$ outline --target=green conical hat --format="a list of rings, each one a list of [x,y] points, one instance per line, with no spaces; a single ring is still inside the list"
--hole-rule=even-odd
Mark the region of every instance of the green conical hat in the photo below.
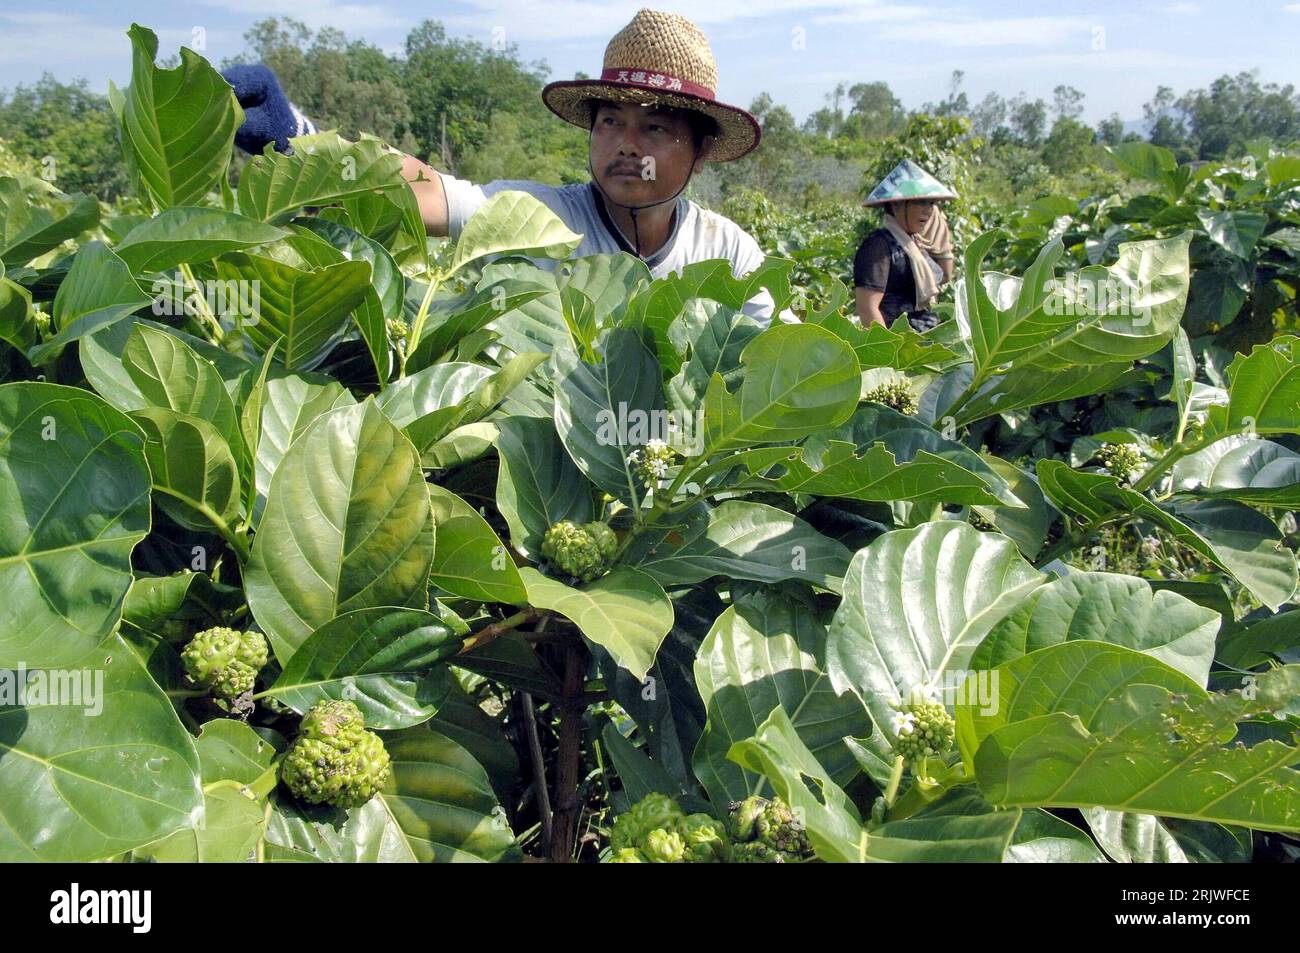
[[[926,198],[940,200],[953,200],[957,196],[929,173],[908,159],[903,159],[872,191],[863,204],[867,206],[875,206],[897,201]]]

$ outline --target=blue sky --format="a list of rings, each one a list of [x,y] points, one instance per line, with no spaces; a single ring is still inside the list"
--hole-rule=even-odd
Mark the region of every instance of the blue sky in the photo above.
[[[719,63],[721,99],[744,105],[762,90],[789,106],[799,120],[823,103],[824,94],[837,83],[886,80],[907,107],[943,97],[952,69],[965,70],[965,89],[974,101],[993,89],[1009,97],[1021,91],[1050,100],[1053,86],[1065,82],[1085,91],[1085,118],[1093,122],[1113,112],[1133,120],[1161,82],[1181,90],[1206,84],[1221,73],[1257,69],[1261,80],[1300,85],[1300,60],[1294,50],[1300,34],[1300,4],[1272,0],[1092,0],[1088,2],[901,0],[707,0],[683,3],[660,0],[654,6],[689,14],[707,33]],[[602,0],[472,0],[411,3],[407,0],[68,0],[64,2],[0,1],[0,89],[36,79],[46,69],[63,80],[84,76],[97,91],[129,79],[129,53],[124,31],[133,19],[157,30],[164,55],[182,45],[205,45],[204,55],[216,62],[243,49],[242,34],[257,18],[292,15],[313,27],[332,25],[396,53],[412,25],[425,18],[442,20],[450,33],[490,43],[498,37],[515,44],[527,60],[546,59],[554,78],[568,78],[577,70],[598,72],[605,43],[643,3]]]

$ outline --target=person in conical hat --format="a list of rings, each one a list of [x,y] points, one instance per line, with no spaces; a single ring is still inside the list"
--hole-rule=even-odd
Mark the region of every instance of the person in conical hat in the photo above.
[[[589,130],[588,183],[558,187],[527,180],[498,180],[480,186],[435,170],[414,157],[404,156],[403,175],[412,182],[428,235],[458,237],[469,217],[494,194],[506,190],[525,190],[551,208],[571,230],[584,235],[576,256],[625,251],[643,259],[654,278],[680,271],[686,264],[712,259],[728,259],[737,278],[757,269],[765,258],[756,240],[732,221],[681,197],[691,177],[709,161],[733,161],[756,149],[762,136],[759,123],[748,111],[717,100],[718,71],[708,41],[695,24],[679,14],[642,9],[607,45],[600,78],[552,82],[542,89],[543,102],[561,119]],[[272,71],[261,64],[230,69],[225,74],[246,114],[235,141],[256,155],[271,142],[281,151],[291,151],[290,138],[315,130],[310,120],[285,97]],[[775,303],[764,288],[742,308],[762,325],[770,322]],[[557,262],[539,258],[537,265],[554,270]],[[798,320],[788,309],[779,316],[785,321]]]
[[[957,196],[924,169],[905,158],[869,194],[863,205],[883,208],[884,225],[866,237],[855,253],[854,279],[859,319],[864,327],[877,322],[890,328],[899,315],[906,313],[909,324],[920,333],[937,325],[938,317],[930,308],[943,285],[951,280],[954,257],[949,227],[939,204]]]

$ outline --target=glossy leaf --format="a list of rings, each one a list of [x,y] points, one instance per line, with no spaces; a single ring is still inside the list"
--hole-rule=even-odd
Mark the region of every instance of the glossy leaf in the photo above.
[[[0,603],[0,666],[65,664],[82,657],[114,630],[132,579],[130,558],[133,548],[149,531],[150,474],[145,459],[143,435],[135,424],[95,395],[83,390],[45,383],[0,384],[0,519],[0,585],[6,596]]]
[[[593,516],[592,495],[583,475],[565,449],[550,418],[506,417],[497,422],[499,433],[496,441],[500,462],[496,492],[497,505],[509,526],[512,546],[524,555],[535,560],[539,559],[541,539],[550,526],[565,520],[581,523],[590,522]]]
[[[277,241],[288,234],[285,230],[219,209],[204,207],[178,207],[166,209],[136,226],[114,247],[114,251],[134,273],[164,272],[186,263],[207,262],[226,253]]]
[[[430,719],[448,690],[445,669],[434,667],[457,652],[461,642],[437,616],[422,610],[383,607],[356,610],[342,614],[315,631],[292,656],[273,685],[263,693],[302,713],[316,703],[330,699],[351,701],[361,709],[367,728],[374,730],[412,727]]]
[[[765,790],[762,778],[747,773],[726,757],[733,743],[751,737],[776,707],[785,711],[806,746],[835,782],[844,786],[859,771],[843,737],[871,733],[871,724],[861,703],[850,694],[836,695],[824,667],[826,631],[809,607],[774,593],[761,592],[728,608],[715,622],[695,658],[695,681],[708,712],[708,722],[694,755],[694,770],[713,803],[719,807]]]
[[[835,691],[852,691],[866,706],[878,731],[870,744],[878,753],[893,742],[890,701],[906,698],[925,685],[941,691],[970,666],[975,649],[996,624],[1047,578],[1022,559],[1010,540],[980,532],[961,522],[929,522],[917,529],[889,531],[854,556],[844,580],[844,598],[831,623],[828,636],[827,665]]]
[[[202,807],[198,759],[192,739],[178,719],[166,695],[146,672],[136,654],[116,635],[99,647],[77,657],[64,657],[63,667],[79,680],[81,704],[35,704],[33,680],[28,682],[28,705],[0,705],[0,859],[7,861],[82,861],[106,859],[160,839],[200,822]],[[49,692],[52,674],[46,671],[44,682]]]
[[[621,565],[580,590],[547,577],[529,566],[519,570],[527,589],[528,603],[535,607],[555,611],[572,621],[587,638],[605,648],[621,666],[638,678],[643,678],[653,662],[660,643],[673,624],[673,606],[658,583],[644,572]]]
[[[121,118],[121,145],[128,164],[139,183],[158,208],[193,205],[215,188],[229,165],[234,134],[244,117],[231,89],[215,68],[189,47],[180,47],[180,64],[172,69],[160,69],[153,63],[159,49],[155,33],[134,23],[128,32],[133,50],[132,81],[126,90]]]
[[[501,602],[522,605],[527,602],[528,594],[513,560],[486,520],[463,499],[445,488],[430,484],[428,488],[436,538],[436,546],[429,579],[431,585],[453,595],[485,602]]]
[[[424,607],[427,603],[426,588],[434,547],[428,495],[415,449],[371,401],[320,416],[290,448],[274,474],[244,580],[249,606],[283,665],[312,632],[348,610],[380,606]]]

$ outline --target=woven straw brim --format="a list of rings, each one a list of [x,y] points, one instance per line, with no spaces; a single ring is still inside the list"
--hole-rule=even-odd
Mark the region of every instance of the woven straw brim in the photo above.
[[[730,161],[742,157],[757,147],[761,138],[761,128],[755,118],[744,110],[687,94],[652,90],[639,85],[626,85],[597,80],[574,80],[549,83],[542,91],[543,100],[551,111],[569,123],[590,131],[592,119],[588,100],[599,99],[648,105],[663,105],[692,110],[707,115],[717,122],[720,131],[707,158],[716,161]]]

